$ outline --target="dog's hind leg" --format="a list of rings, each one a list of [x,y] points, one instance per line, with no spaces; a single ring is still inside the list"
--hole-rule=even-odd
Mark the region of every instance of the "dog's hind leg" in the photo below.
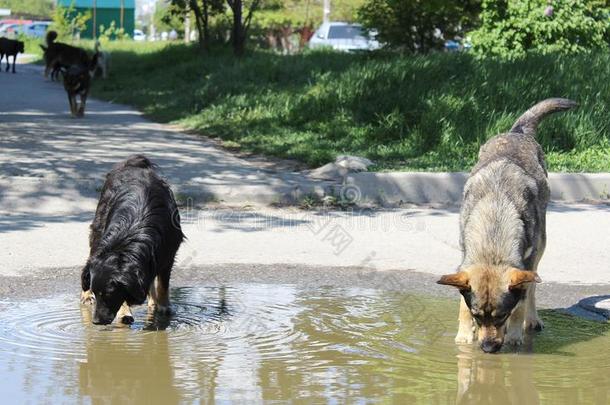
[[[70,107],[71,114],[74,118],[76,116],[77,112],[76,97],[71,95],[68,92],[68,96]]]
[[[134,322],[134,318],[129,305],[125,302],[124,302],[120,308],[117,314],[116,319],[121,323],[128,325],[132,324]]]
[[[77,113],[77,116],[82,117],[84,116],[85,112],[86,102],[88,93],[86,92],[82,94],[81,95],[81,101],[80,106]]]
[[[156,305],[156,291],[155,280],[152,280],[154,281],[150,284],[148,297],[148,301],[147,305],[150,310],[154,310]]]
[[[531,283],[527,288],[526,295],[526,300],[525,323],[524,325],[526,330],[530,330],[541,331],[544,327],[543,321],[539,318],[536,307],[535,292],[536,287],[535,283]]]
[[[169,293],[169,276],[167,277],[157,276],[156,281],[156,310],[161,313],[170,314],[171,310],[170,308]]]
[[[541,331],[544,327],[543,321],[539,318],[536,307],[536,301],[535,297],[536,283],[530,283],[526,291],[526,305],[524,326],[526,330],[530,330]],[[537,255],[532,270],[537,273],[537,268],[546,247],[546,233],[543,225],[543,229],[540,242],[538,246]]]
[[[149,291],[148,306],[150,310],[154,309],[156,312],[164,314],[170,314],[171,312],[169,297],[169,279],[163,281],[160,276],[156,276],[155,280],[151,285]]]
[[[474,328],[472,316],[468,307],[463,297],[461,299],[459,313],[459,323],[458,332],[455,338],[455,343],[465,343],[469,344],[473,342],[474,338]]]

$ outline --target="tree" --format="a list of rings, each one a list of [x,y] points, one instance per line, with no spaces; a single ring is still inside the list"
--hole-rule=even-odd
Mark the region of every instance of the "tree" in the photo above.
[[[224,12],[224,0],[171,0],[169,9],[172,16],[178,16],[181,23],[184,21],[184,16],[188,13],[192,12],[195,18],[195,25],[197,29],[200,47],[205,51],[209,51],[210,47],[210,16],[214,14],[219,14]]]
[[[154,25],[156,31],[161,32],[165,31],[168,32],[173,29],[180,33],[183,29],[184,13],[186,12],[180,8],[175,6],[173,2],[169,2],[162,0],[158,0],[155,9],[153,17]]]
[[[607,1],[591,0],[501,0],[483,0],[481,16],[481,26],[471,33],[472,42],[474,51],[481,54],[513,58],[522,57],[530,51],[542,53],[558,52],[563,53],[579,53],[598,48],[607,48],[610,31],[608,20],[610,12]]]
[[[368,0],[358,11],[359,20],[370,30],[376,30],[380,41],[391,47],[403,49],[413,52],[424,53],[435,48],[442,48],[445,40],[460,35],[475,24],[480,7],[480,0]]]
[[[227,3],[232,10],[233,18],[233,23],[231,39],[233,50],[236,56],[241,56],[244,54],[248,31],[255,11],[260,4],[261,0],[250,0],[248,10],[245,19],[243,18],[244,12],[244,2],[247,0],[227,0]]]
[[[60,40],[65,40],[72,39],[86,29],[86,24],[91,18],[91,11],[88,9],[85,13],[77,12],[73,3],[70,7],[65,7],[57,6],[53,12],[52,19],[51,29],[57,32]]]
[[[30,17],[46,19],[51,16],[54,2],[50,0],[0,0],[0,8],[5,8],[10,9],[13,15],[25,17]]]

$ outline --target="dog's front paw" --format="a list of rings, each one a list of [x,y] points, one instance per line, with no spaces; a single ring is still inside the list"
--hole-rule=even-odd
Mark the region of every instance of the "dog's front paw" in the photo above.
[[[474,340],[474,333],[470,332],[458,332],[454,340],[456,344],[472,344]]]
[[[120,319],[120,323],[127,325],[130,325],[134,323],[134,317],[131,315],[123,315]]]
[[[521,346],[523,343],[523,334],[521,330],[517,331],[519,332],[508,332],[504,340],[504,343],[511,346]]]
[[[82,291],[80,300],[81,304],[90,305],[94,304],[95,300],[95,297],[91,290],[87,290],[89,291]]]
[[[538,318],[532,318],[534,319],[529,319],[525,320],[525,324],[524,325],[526,330],[533,331],[542,331],[544,328],[544,324],[542,320]]]

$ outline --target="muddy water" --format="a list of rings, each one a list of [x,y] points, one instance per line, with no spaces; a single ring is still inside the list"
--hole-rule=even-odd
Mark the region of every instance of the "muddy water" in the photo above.
[[[286,285],[247,284],[222,287],[173,289],[172,294],[175,315],[170,318],[150,317],[142,307],[135,311],[136,323],[130,327],[100,327],[89,324],[90,310],[79,305],[74,294],[22,303],[0,302],[0,392],[14,403],[180,403],[233,401],[238,403],[281,402],[299,398],[300,402],[349,403],[451,403],[538,404],[610,403],[610,329],[607,325],[582,321],[550,311],[542,312],[548,328],[526,344],[519,353],[504,352],[498,355],[484,355],[475,347],[456,347],[452,342],[456,327],[457,303],[373,290],[328,288],[315,290]]]

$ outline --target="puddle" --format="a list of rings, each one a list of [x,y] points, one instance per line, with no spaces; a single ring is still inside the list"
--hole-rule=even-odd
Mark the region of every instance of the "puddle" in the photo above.
[[[180,288],[172,290],[174,317],[149,319],[144,306],[135,310],[136,323],[129,328],[113,326],[100,327],[89,324],[90,309],[78,305],[77,294],[26,302],[0,302],[0,391],[14,402],[75,403],[125,402],[136,403],[177,403],[227,401],[248,403],[283,401],[299,398],[306,402],[345,403],[451,403],[538,404],[610,403],[610,325],[583,321],[551,311],[541,312],[548,328],[525,345],[524,352],[485,355],[475,347],[458,347],[452,343],[457,326],[457,303],[377,290],[328,288],[309,289],[290,285],[240,284],[228,287]]]

